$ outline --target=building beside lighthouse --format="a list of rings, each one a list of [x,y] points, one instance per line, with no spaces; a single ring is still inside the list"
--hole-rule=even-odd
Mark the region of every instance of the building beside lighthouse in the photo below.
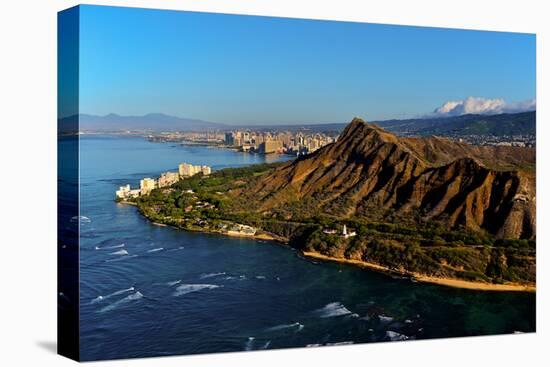
[[[344,238],[348,238],[356,236],[356,232],[354,231],[349,231],[349,233],[345,224],[344,224],[343,228],[342,235]]]

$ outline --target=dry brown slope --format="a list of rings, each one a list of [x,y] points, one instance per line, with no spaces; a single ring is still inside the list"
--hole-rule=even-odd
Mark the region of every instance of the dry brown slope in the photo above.
[[[493,167],[514,167],[534,165],[534,153],[519,149],[505,149],[515,158],[497,157],[499,150],[491,147],[476,147],[440,138],[401,139],[374,125],[370,125],[359,119],[354,119],[345,129],[336,143],[328,145],[309,155],[283,165],[269,174],[254,181],[247,191],[240,193],[260,211],[268,211],[306,200],[316,206],[310,216],[320,213],[346,218],[353,216],[380,220],[397,213],[401,218],[411,217],[418,221],[433,220],[439,221],[452,228],[462,227],[478,231],[486,231],[502,238],[535,238],[535,183],[533,173],[528,170],[497,170]]]

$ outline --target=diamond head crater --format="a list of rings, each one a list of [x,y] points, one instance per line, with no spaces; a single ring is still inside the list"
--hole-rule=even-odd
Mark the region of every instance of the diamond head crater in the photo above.
[[[399,137],[377,125],[354,118],[334,141],[310,153],[285,162],[257,164],[245,167],[221,169],[211,172],[209,167],[197,167],[196,174],[161,178],[166,183],[118,200],[138,207],[140,213],[154,223],[186,230],[277,241],[298,251],[302,256],[320,261],[335,261],[418,281],[462,288],[497,291],[535,291],[536,267],[536,202],[535,149],[526,147],[470,145],[464,142],[436,136]]]

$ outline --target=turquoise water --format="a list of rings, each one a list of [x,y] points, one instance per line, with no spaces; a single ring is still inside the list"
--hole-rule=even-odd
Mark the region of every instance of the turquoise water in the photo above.
[[[197,146],[189,147],[149,142],[141,138],[86,136],[81,138],[81,214],[89,219],[81,222],[80,314],[81,358],[88,360],[268,349],[354,343],[527,332],[535,331],[535,294],[478,292],[417,283],[335,263],[321,263],[304,259],[291,249],[272,242],[230,238],[209,234],[191,233],[154,225],[139,215],[135,207],[114,203],[113,195],[118,186],[127,183],[137,186],[140,178],[175,169],[180,162],[211,165],[215,169],[265,162],[265,156]],[[268,161],[289,159],[289,156],[269,156]]]

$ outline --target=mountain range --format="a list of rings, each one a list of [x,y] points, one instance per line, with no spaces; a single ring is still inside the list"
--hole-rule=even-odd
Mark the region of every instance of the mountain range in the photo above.
[[[126,130],[141,131],[149,130],[160,131],[180,131],[199,130],[227,128],[224,124],[212,122],[196,119],[177,117],[159,113],[152,113],[141,116],[126,116],[115,114],[110,114],[103,116],[84,114],[80,114],[78,123],[80,131],[122,131]],[[75,115],[61,119],[59,122],[60,127],[65,126],[74,125]]]
[[[466,115],[450,117],[376,121],[377,125],[395,133],[399,135],[416,135],[421,136],[438,135],[442,136],[487,135],[501,136],[506,135],[535,135],[536,129],[536,111],[518,113],[491,115]],[[116,114],[111,114],[103,116],[84,114],[79,115],[79,120],[74,116],[66,117],[59,120],[59,131],[75,131],[78,124],[80,131],[123,131],[127,130],[140,131],[150,130],[155,131],[181,131],[215,129],[228,130],[236,128],[247,128],[259,130],[272,128],[293,130],[305,128],[314,131],[342,131],[347,124],[341,123],[267,126],[237,126],[195,119],[171,116],[159,113],[153,113],[141,116],[124,116]]]

